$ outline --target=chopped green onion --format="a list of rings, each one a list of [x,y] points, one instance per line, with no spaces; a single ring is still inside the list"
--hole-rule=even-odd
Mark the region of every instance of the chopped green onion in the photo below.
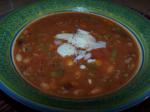
[[[64,75],[64,71],[62,70],[58,70],[60,71],[55,71],[51,72],[50,76],[51,74],[51,77],[58,77]]]
[[[102,36],[105,38],[109,38],[113,36],[110,34],[106,34]]]
[[[103,35],[98,35],[95,37],[99,38],[103,38]]]
[[[115,61],[115,60],[117,57],[117,50],[115,49],[113,49],[111,55],[111,61]]]
[[[126,33],[119,27],[114,27],[113,30],[121,35],[125,35]]]
[[[96,38],[109,38],[113,36],[110,34],[101,34],[96,36],[98,37]]]

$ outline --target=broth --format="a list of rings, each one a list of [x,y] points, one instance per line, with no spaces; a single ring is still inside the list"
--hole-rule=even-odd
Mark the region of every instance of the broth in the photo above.
[[[88,13],[72,12],[67,12],[63,13],[53,14],[40,19],[33,22],[25,28],[23,30],[16,39],[14,43],[13,54],[13,58],[16,68],[22,77],[33,86],[37,88],[41,91],[51,95],[67,98],[89,98],[93,97],[100,96],[113,92],[124,86],[135,74],[139,68],[140,60],[140,53],[138,45],[133,36],[120,25],[110,20],[100,16],[93,14]]]

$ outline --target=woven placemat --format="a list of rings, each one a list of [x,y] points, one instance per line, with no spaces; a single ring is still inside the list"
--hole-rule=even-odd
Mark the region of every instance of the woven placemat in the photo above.
[[[39,112],[34,110],[33,110],[17,102],[8,96],[0,90],[0,112]],[[138,105],[135,106],[127,110],[121,112],[150,112],[150,98],[146,100]],[[150,20],[150,16],[146,15],[144,15],[144,16]]]

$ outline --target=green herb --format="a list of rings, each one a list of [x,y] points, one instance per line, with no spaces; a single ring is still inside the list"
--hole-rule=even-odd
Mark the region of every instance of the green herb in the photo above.
[[[113,36],[110,34],[101,34],[96,36],[98,37],[96,38],[109,38]]]
[[[103,38],[103,35],[98,35],[95,37],[99,38]]]
[[[119,27],[114,27],[113,30],[121,35],[126,35],[126,33]]]
[[[51,72],[50,76],[51,74],[51,77],[58,77],[64,75],[64,71],[62,70],[58,70],[60,71],[55,71]]]
[[[24,51],[27,52],[32,51],[32,47],[28,46],[30,45],[25,45],[24,47]]]
[[[119,27],[113,27],[113,30],[116,31],[121,31],[121,28]]]
[[[115,49],[113,49],[111,55],[111,61],[115,61],[115,60],[117,57],[117,50]]]
[[[46,44],[42,43],[41,45],[40,43],[40,49],[45,52],[48,52],[49,50],[48,44]]]
[[[17,39],[24,39],[26,37],[23,35],[19,35],[21,36]]]
[[[89,63],[88,62],[87,67],[89,70],[91,74],[95,74],[98,69],[98,65],[95,63]]]
[[[126,73],[125,72],[124,77],[128,77],[130,75]]]
[[[105,38],[109,38],[113,36],[110,34],[106,34],[102,36]]]

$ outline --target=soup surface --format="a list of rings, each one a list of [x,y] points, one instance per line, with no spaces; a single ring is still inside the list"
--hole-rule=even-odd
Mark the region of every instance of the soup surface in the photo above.
[[[133,76],[137,71],[140,57],[137,43],[134,39],[126,30],[116,23],[110,20],[100,16],[88,13],[70,12],[63,13],[53,14],[35,21],[26,27],[19,35],[16,39],[14,43],[13,54],[13,58],[16,68],[22,77],[33,86],[46,93],[52,95],[67,98],[87,98],[99,96],[110,93],[120,88],[128,82]]]

